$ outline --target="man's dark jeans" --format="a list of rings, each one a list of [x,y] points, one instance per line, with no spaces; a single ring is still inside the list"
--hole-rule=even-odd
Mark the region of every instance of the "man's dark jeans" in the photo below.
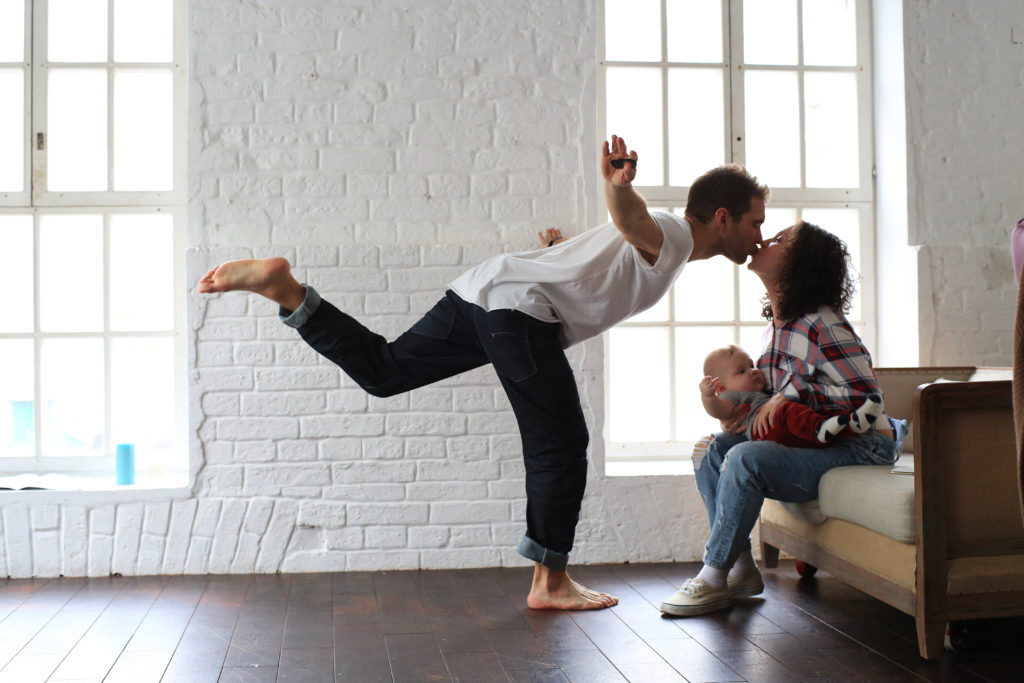
[[[451,291],[406,332],[390,343],[308,289],[305,303],[294,313],[282,310],[284,322],[296,328],[308,345],[339,366],[370,395],[385,397],[415,389],[489,363],[493,365],[512,407],[520,429],[526,473],[527,531],[518,552],[557,571],[565,569],[573,541],[586,481],[588,433],[573,373],[561,346],[559,323],[542,322],[523,313],[507,309],[488,311],[465,301]]]

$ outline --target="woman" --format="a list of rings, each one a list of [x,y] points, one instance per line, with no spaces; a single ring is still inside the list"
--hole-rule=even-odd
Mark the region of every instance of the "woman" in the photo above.
[[[765,331],[764,350],[758,364],[774,394],[755,417],[755,431],[766,431],[780,405],[789,400],[799,401],[819,412],[850,411],[863,404],[868,394],[881,394],[866,348],[844,316],[854,290],[849,270],[849,257],[845,244],[831,233],[805,222],[789,227],[763,243],[748,266],[762,281],[768,291],[763,314],[771,323]],[[748,441],[734,434],[717,434],[702,459],[694,458],[697,485],[709,515],[711,534],[705,548],[703,569],[660,607],[663,612],[685,617],[730,607],[734,598],[755,595],[763,591],[763,581],[752,557],[749,537],[765,497],[797,503],[816,499],[819,479],[828,470],[838,466],[893,463],[900,449],[889,419],[879,419],[876,429],[819,450],[795,448],[768,441]],[[722,424],[729,431],[743,422],[745,409]]]

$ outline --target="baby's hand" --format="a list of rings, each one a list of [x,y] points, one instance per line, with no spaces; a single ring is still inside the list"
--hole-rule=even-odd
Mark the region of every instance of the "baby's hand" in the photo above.
[[[705,376],[700,383],[700,391],[702,397],[716,397],[724,388],[719,378],[717,377]]]

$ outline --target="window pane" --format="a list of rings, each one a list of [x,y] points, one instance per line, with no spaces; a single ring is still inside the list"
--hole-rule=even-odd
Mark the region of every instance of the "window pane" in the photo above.
[[[804,49],[803,60],[805,65],[853,66],[857,64],[856,32],[856,0],[804,0],[803,5],[803,33]]]
[[[823,209],[803,209],[802,214],[803,220],[820,226],[836,235],[846,243],[851,259],[851,264],[854,270],[853,275],[857,283],[857,292],[853,299],[849,316],[851,320],[860,319],[863,315],[861,307],[861,284],[859,280],[862,269],[862,254],[860,234],[860,212],[856,209],[843,208]]]
[[[107,0],[49,0],[48,9],[48,54],[50,62],[107,62]]]
[[[40,218],[40,326],[43,331],[99,331],[103,329],[103,240],[102,215],[47,215]]]
[[[667,441],[670,436],[670,421],[669,379],[665,364],[668,353],[668,330],[664,328],[638,328],[618,327],[611,330],[608,337],[609,365],[608,389],[609,393],[609,439],[614,442],[648,442]]]
[[[763,320],[762,314],[763,306],[761,300],[767,291],[760,278],[745,266],[740,268],[740,290],[739,301],[740,319],[744,321],[758,321]],[[765,232],[765,237],[769,234]]]
[[[661,70],[656,68],[637,68],[619,67],[607,69],[607,125],[606,139],[615,134],[623,137],[631,150],[636,150],[639,158],[637,185],[662,185],[664,180],[662,109],[662,89]]]
[[[51,191],[94,191],[107,189],[107,72],[101,69],[52,69],[49,73],[47,96],[48,100],[47,189]]]
[[[22,192],[25,188],[24,176],[25,162],[24,148],[26,132],[25,127],[25,94],[24,73],[23,69],[0,69],[0,192]]]
[[[743,61],[748,64],[796,65],[798,56],[796,0],[744,0],[743,9]]]
[[[605,5],[605,56],[607,61],[661,61],[661,17],[659,0],[606,0]]]
[[[0,291],[9,292],[17,292],[18,296],[9,296],[4,305],[4,310],[0,318],[0,332],[32,332],[34,328],[33,266],[34,262],[33,227],[32,215],[6,215],[0,214],[0,248],[5,257],[4,267],[0,269]]]
[[[114,60],[118,62],[170,62],[173,58],[173,0],[149,0],[142,2],[135,0],[115,0],[114,9]]]
[[[707,415],[700,400],[699,384],[703,376],[703,363],[705,358],[713,349],[735,343],[735,335],[733,327],[707,327],[681,328],[676,330],[676,356],[677,412],[676,417],[677,433],[676,438],[681,441],[694,440],[711,433],[721,431],[719,422]],[[640,410],[642,406],[636,406],[634,410]]]
[[[117,71],[114,77],[114,190],[172,190],[174,136],[172,123],[173,103],[173,91],[172,74],[168,71],[157,72]]]
[[[858,120],[857,82],[855,73],[806,73],[804,84],[805,105],[806,185],[810,187],[859,187]]]
[[[674,62],[690,62],[719,63],[723,62],[722,29],[722,3],[709,0],[666,0],[668,60]]]
[[[735,303],[734,294],[735,265],[725,258],[717,258],[689,262],[674,285],[675,291],[675,319],[681,321],[722,321],[733,320]]]
[[[745,76],[745,127],[746,131],[745,164],[749,171],[770,187],[800,187],[800,153],[798,75],[796,71],[748,71]]]
[[[173,330],[173,243],[172,216],[166,214],[116,215],[110,217],[110,325],[112,330]]]
[[[740,334],[739,345],[754,359],[755,363],[765,350],[765,344],[770,342],[770,338],[766,342],[765,335],[768,323],[762,319],[763,324],[760,326],[745,326],[740,329]]]
[[[26,59],[25,50],[25,30],[26,32],[24,9],[25,5],[24,0],[0,0],[0,62],[22,62]]]
[[[168,338],[113,339],[111,358],[111,397],[112,443],[135,443],[137,458],[167,457],[172,452],[175,409],[174,400],[175,394],[174,380],[175,370],[173,340]]]
[[[50,456],[101,455],[104,450],[104,412],[105,402],[103,341],[98,339],[48,339],[43,341],[41,357],[41,387],[43,434],[43,455]]]
[[[34,345],[31,339],[19,339],[15,340],[0,340],[0,376],[4,377],[0,385],[0,457],[30,457],[34,455],[35,443],[34,383]]]
[[[668,98],[670,185],[689,186],[695,178],[709,169],[724,164],[725,157],[724,71],[720,69],[670,69],[668,75]],[[694,106],[695,99],[700,99],[701,106]]]

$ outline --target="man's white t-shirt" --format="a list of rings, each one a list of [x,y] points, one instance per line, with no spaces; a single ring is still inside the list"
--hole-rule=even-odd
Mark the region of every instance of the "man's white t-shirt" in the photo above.
[[[488,310],[514,309],[543,321],[562,323],[563,345],[567,347],[602,333],[616,324],[652,306],[661,299],[684,268],[693,248],[691,228],[681,216],[653,211],[652,216],[663,232],[664,239],[657,262],[651,266],[633,246],[629,245],[611,221],[554,246],[531,251],[497,255],[466,272],[451,283],[451,289],[464,300]]]

